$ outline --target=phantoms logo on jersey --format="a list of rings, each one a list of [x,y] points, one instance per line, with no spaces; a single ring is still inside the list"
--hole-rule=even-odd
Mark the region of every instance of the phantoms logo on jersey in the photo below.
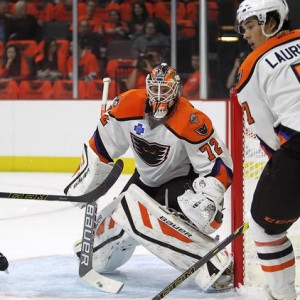
[[[206,135],[208,133],[208,129],[205,123],[203,124],[198,128],[195,130],[198,134],[202,135]]]
[[[132,139],[133,148],[138,155],[144,162],[150,166],[154,167],[162,164],[167,158],[169,152],[170,146],[158,144],[156,143],[150,143],[147,141],[138,137],[131,133],[131,141]]]

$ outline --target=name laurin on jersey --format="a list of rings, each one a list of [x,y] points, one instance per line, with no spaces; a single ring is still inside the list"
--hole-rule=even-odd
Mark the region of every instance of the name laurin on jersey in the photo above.
[[[300,44],[296,44],[291,46],[290,46],[283,49],[279,51],[274,51],[276,52],[272,53],[272,59],[270,59],[266,58],[265,60],[271,67],[273,69],[277,66],[283,62],[285,62],[294,58],[300,56]]]

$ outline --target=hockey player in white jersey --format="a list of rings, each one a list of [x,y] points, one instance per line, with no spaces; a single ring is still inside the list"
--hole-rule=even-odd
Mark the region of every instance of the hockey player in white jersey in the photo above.
[[[251,209],[250,226],[256,246],[259,259],[268,284],[265,289],[268,299],[289,300],[296,300],[295,279],[295,258],[291,242],[285,233],[300,216],[300,193],[299,189],[300,167],[300,30],[289,30],[288,17],[288,6],[285,0],[245,0],[239,6],[236,16],[236,28],[253,50],[240,67],[237,88],[238,99],[246,115],[251,129],[257,134],[263,148],[270,158],[258,182],[253,198]]]
[[[194,108],[187,99],[181,95],[182,83],[175,69],[163,63],[152,70],[146,80],[146,89],[129,90],[115,98],[112,105],[101,119],[94,134],[84,148],[82,164],[64,191],[71,195],[82,194],[92,189],[102,181],[111,168],[114,158],[118,158],[130,148],[135,158],[136,168],[134,173],[119,196],[113,200],[110,209],[105,212],[104,221],[98,224],[94,246],[94,268],[100,273],[110,272],[124,264],[132,255],[136,245],[142,245],[154,254],[180,271],[184,271],[216,246],[217,240],[208,236],[221,226],[223,216],[224,194],[232,180],[232,161],[227,148],[216,132],[210,119],[202,112]],[[195,281],[203,290],[227,288],[232,278],[232,256],[224,249],[195,274]],[[79,255],[81,241],[74,248]]]

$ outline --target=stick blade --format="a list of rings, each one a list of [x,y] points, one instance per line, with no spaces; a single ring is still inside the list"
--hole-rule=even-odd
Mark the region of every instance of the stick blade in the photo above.
[[[91,285],[102,291],[115,294],[120,292],[123,287],[124,284],[122,282],[111,279],[104,276],[98,273],[93,269],[87,273],[83,276],[81,278],[90,285]]]

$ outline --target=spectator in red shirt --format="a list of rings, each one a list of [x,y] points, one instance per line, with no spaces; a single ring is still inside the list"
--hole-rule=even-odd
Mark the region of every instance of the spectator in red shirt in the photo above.
[[[191,58],[191,64],[194,71],[192,74],[190,74],[183,86],[183,95],[192,100],[199,99],[200,99],[200,92],[199,94],[200,88],[200,81],[199,62],[199,55],[197,54],[193,54]]]
[[[126,23],[121,21],[120,11],[113,9],[109,11],[109,20],[103,22],[102,28],[102,32],[104,36],[105,41],[108,42],[114,40],[120,40],[127,39],[128,37],[128,30],[127,25]]]
[[[87,20],[88,21],[92,31],[94,32],[98,32],[100,29],[101,24],[101,20],[97,14],[97,3],[93,0],[88,0],[86,3],[86,12],[85,14],[81,14],[80,10],[78,19],[79,23],[83,20]]]
[[[10,45],[6,47],[3,58],[2,63],[0,70],[0,81],[7,81],[14,80],[19,83],[22,79],[23,80],[29,79],[30,75],[30,70],[29,65],[27,61],[24,57],[21,57],[20,51],[18,47],[15,45]]]
[[[80,41],[78,44],[78,78],[79,80],[83,80],[87,82],[98,78],[100,77],[100,72],[99,63],[95,55],[85,48],[85,44],[84,43]],[[73,79],[73,55],[70,55],[67,62],[67,69],[68,77],[69,79]],[[73,42],[71,42],[70,45],[70,51],[72,51],[72,46]]]

